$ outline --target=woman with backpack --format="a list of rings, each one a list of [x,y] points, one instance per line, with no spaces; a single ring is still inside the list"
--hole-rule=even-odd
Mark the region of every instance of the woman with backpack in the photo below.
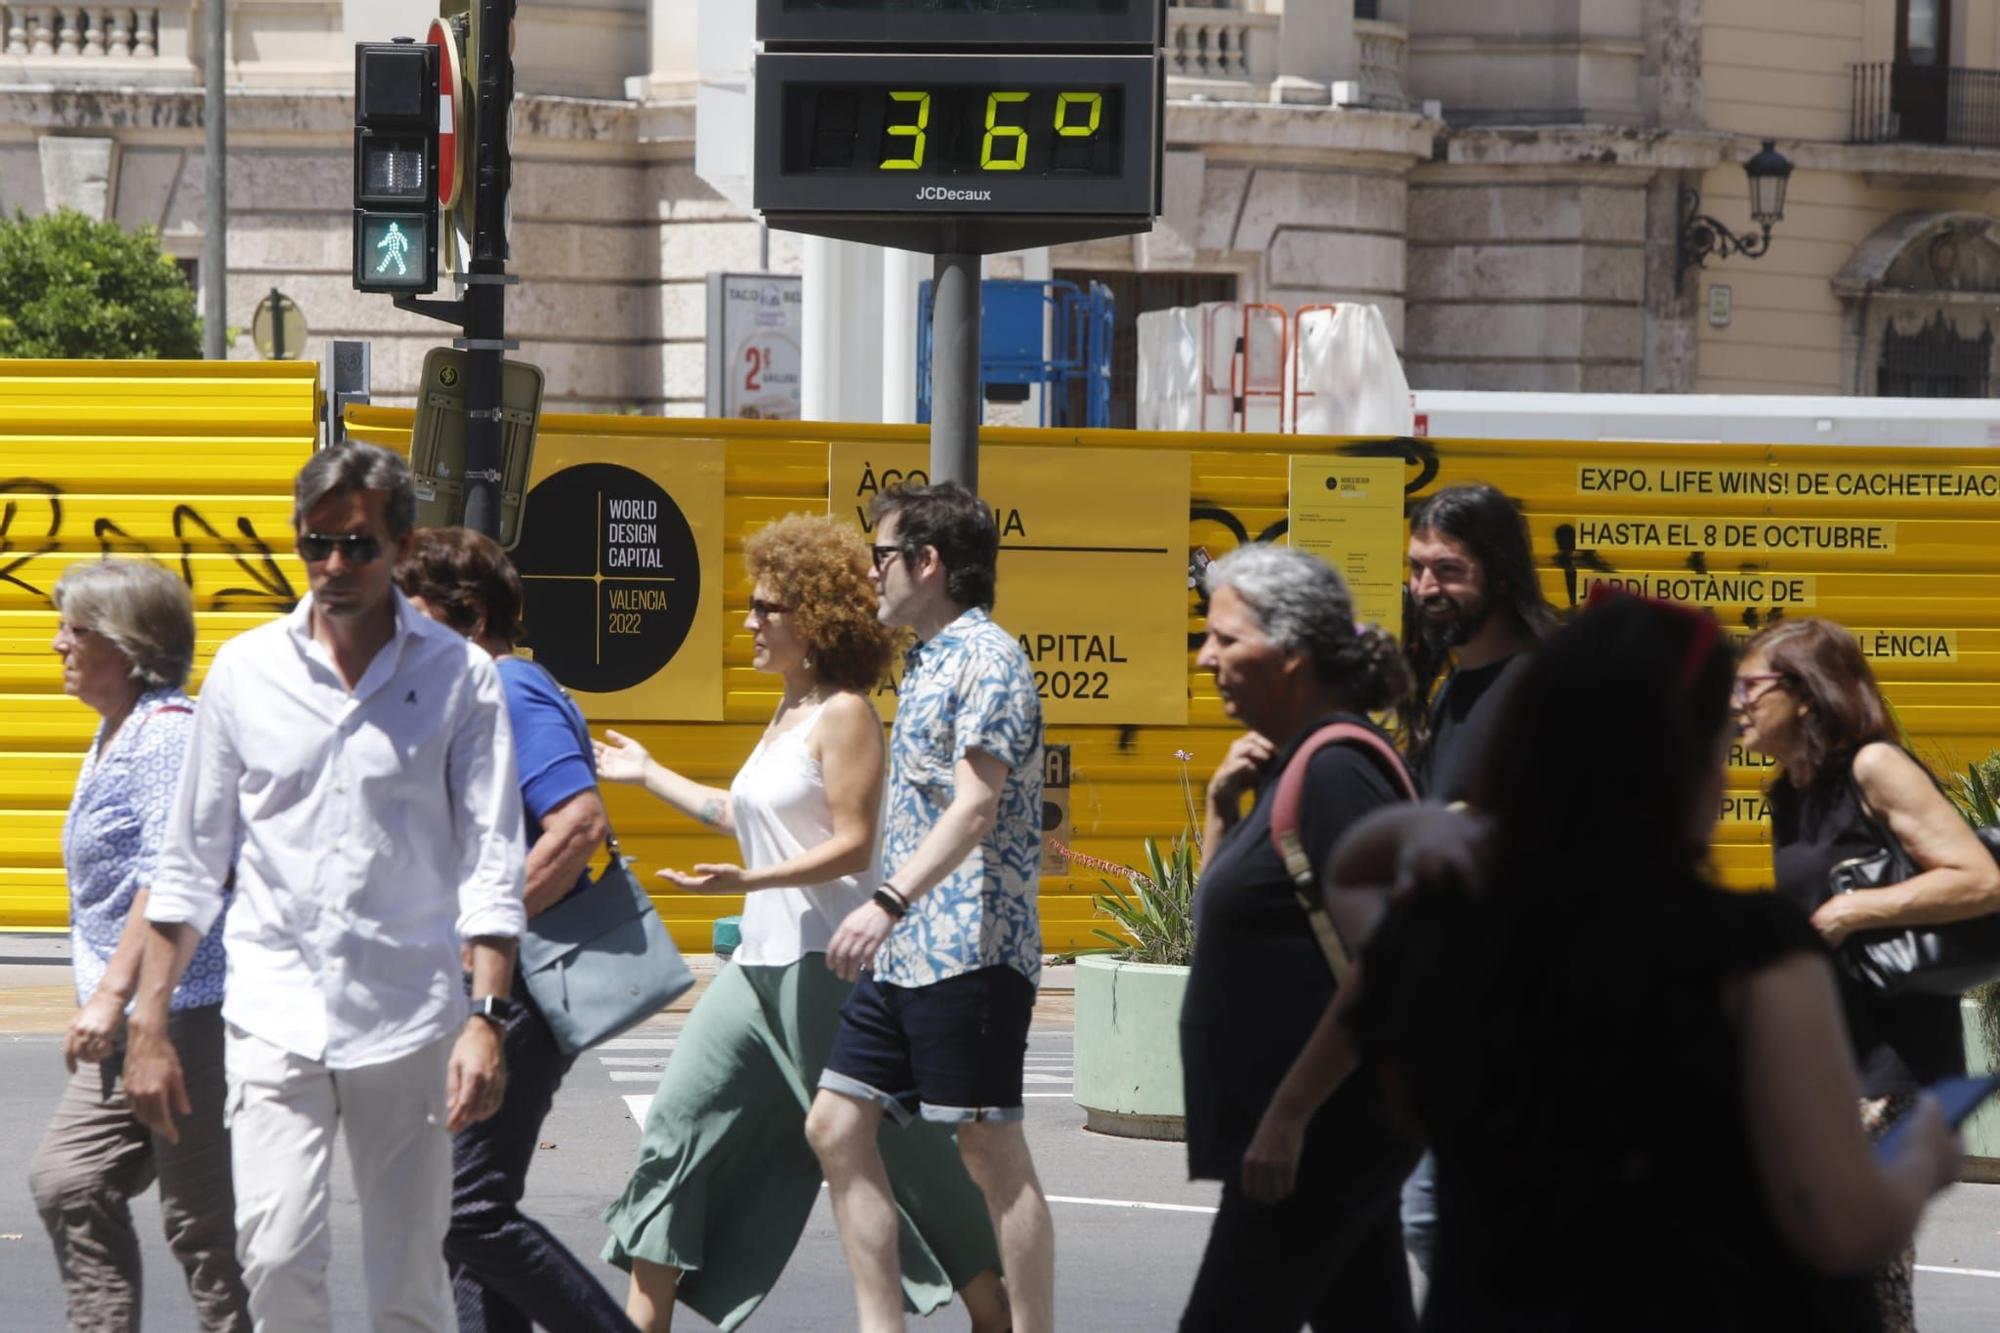
[[[1309,553],[1258,543],[1232,551],[1207,569],[1208,632],[1196,664],[1213,673],[1224,711],[1248,729],[1229,749],[1208,785],[1203,868],[1195,903],[1196,940],[1181,1025],[1190,1176],[1223,1181],[1221,1203],[1181,1326],[1185,1330],[1409,1329],[1414,1323],[1397,1199],[1418,1152],[1391,1124],[1372,1071],[1362,1067],[1329,1096],[1330,1047],[1338,1038],[1332,960],[1272,837],[1273,810],[1288,764],[1330,723],[1342,729],[1306,756],[1296,834],[1315,874],[1349,825],[1370,812],[1409,798],[1412,787],[1389,741],[1363,715],[1394,706],[1408,689],[1409,675],[1396,642],[1379,628],[1356,625],[1351,595],[1337,572]]]

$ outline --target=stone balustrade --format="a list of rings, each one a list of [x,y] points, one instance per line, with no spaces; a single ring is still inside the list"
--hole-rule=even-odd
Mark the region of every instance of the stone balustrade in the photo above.
[[[1166,42],[1167,73],[1171,79],[1252,85],[1267,84],[1276,78],[1280,16],[1225,8],[1199,8],[1169,5]]]
[[[1407,31],[1401,24],[1358,18],[1355,23],[1362,101],[1367,106],[1400,109],[1409,105],[1405,88],[1405,64],[1408,41]]]
[[[0,3],[0,56],[84,62],[158,61],[162,54],[163,10],[168,37],[182,36],[177,55],[184,59],[187,3],[176,4],[126,5]]]

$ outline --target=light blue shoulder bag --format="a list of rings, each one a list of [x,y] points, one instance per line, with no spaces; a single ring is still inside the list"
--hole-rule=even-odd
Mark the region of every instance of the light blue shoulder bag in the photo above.
[[[530,919],[520,941],[518,965],[525,985],[564,1053],[573,1056],[644,1021],[690,989],[695,981],[654,906],[633,874],[607,821],[608,865],[592,883]],[[578,739],[587,758],[592,752],[587,731],[579,730]]]

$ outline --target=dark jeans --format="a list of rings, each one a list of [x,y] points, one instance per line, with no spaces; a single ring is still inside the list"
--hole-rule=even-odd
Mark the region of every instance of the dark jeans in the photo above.
[[[464,1129],[455,1137],[453,1215],[443,1250],[450,1266],[460,1329],[465,1333],[527,1333],[532,1324],[551,1329],[633,1330],[619,1302],[613,1299],[587,1267],[540,1224],[518,1208],[543,1124],[562,1080],[574,1061],[561,1053],[543,1017],[517,983],[514,994],[516,1013],[508,1024],[504,1042],[507,1081],[502,1106],[493,1117]]]

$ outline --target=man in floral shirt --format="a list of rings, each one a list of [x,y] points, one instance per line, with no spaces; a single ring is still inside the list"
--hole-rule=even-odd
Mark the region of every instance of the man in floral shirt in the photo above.
[[[968,1170],[985,1195],[1001,1249],[1015,1331],[1037,1333],[1053,1326],[1053,1227],[1023,1134],[1023,1063],[1042,950],[1037,905],[1042,770],[1041,711],[1031,669],[1018,643],[990,619],[999,537],[988,508],[961,485],[946,483],[884,492],[875,500],[874,574],[883,622],[916,632],[899,693],[883,849],[884,887],[845,920],[828,947],[828,965],[845,978],[863,975],[847,1002],[806,1130],[825,1170],[865,1329],[902,1327],[896,1211],[876,1141],[883,1114],[904,1125],[916,1117],[954,1125]]]

